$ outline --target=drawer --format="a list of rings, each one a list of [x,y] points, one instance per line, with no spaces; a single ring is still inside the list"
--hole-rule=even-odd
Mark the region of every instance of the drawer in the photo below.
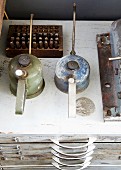
[[[60,135],[62,136],[56,135],[49,135],[51,136],[43,135],[17,135],[19,136],[13,135],[15,136],[9,135],[11,136],[2,135],[0,138],[0,164],[2,165],[3,169],[17,169],[15,168],[22,169],[49,169],[55,169],[52,165],[53,158],[52,149],[55,145],[51,140],[55,139],[57,141],[59,140],[61,145],[64,146],[73,147],[82,146],[86,144],[87,144],[87,140],[88,136],[86,135]],[[91,154],[92,158],[91,163],[87,169],[91,169],[95,170],[98,167],[99,170],[107,170],[112,168],[112,170],[117,170],[121,168],[121,149],[120,136],[114,136],[116,137],[108,136],[100,136],[96,135],[97,140],[92,144],[96,146],[92,155]],[[80,152],[85,152],[85,148],[78,148],[74,149],[73,149],[73,153]],[[68,153],[72,152],[65,148],[61,149],[64,153]]]

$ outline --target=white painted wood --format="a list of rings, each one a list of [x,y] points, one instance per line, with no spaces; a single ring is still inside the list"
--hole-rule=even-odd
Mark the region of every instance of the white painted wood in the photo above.
[[[34,135],[29,135],[25,134],[27,135],[10,134],[0,134],[0,143],[2,144],[7,143],[5,144],[9,143],[11,144],[26,143],[36,143],[47,142],[45,143],[51,142],[52,139],[54,139],[64,142],[69,142],[67,141],[74,142],[87,142],[87,140],[90,136],[95,137],[97,138],[96,142],[98,143],[99,142],[116,143],[121,143],[121,136],[119,135],[102,135],[104,134],[98,135],[82,135],[72,134],[74,135],[69,134],[61,135],[57,134],[53,135],[46,135],[48,134],[42,135],[38,135],[32,134]]]
[[[50,170],[48,169],[53,170],[57,170],[57,169],[52,167],[48,168],[43,167],[39,168],[20,168],[22,169],[18,168],[5,168],[1,170],[12,170],[10,169],[15,170],[40,170],[38,169],[46,170]],[[100,167],[96,166],[98,167],[89,167],[84,170],[98,170],[96,169],[101,170],[120,170],[121,168],[121,167],[116,166],[114,167]]]
[[[48,168],[43,167],[39,168],[20,168],[22,169],[18,168],[5,168],[1,170],[12,170],[10,169],[15,170],[40,170],[38,169],[47,170],[58,170],[56,168],[50,167]],[[114,167],[100,167],[98,166],[96,167],[92,166],[94,167],[89,167],[84,170],[98,170],[96,169],[101,170],[120,170],[121,168],[121,167],[116,166]]]
[[[0,3],[0,34],[1,36],[1,31],[2,27],[3,19],[5,12],[5,8],[6,0],[1,0]]]
[[[90,99],[94,102],[95,106],[95,112],[88,116],[81,116],[77,115],[75,119],[68,119],[68,95],[61,92],[57,89],[54,83],[54,72],[56,63],[59,59],[42,59],[43,71],[45,83],[45,87],[42,93],[38,97],[31,99],[26,100],[25,113],[21,116],[16,116],[14,112],[16,98],[11,93],[9,89],[8,64],[11,59],[5,58],[5,47],[8,28],[9,24],[29,24],[29,21],[4,21],[1,38],[0,45],[0,130],[2,133],[25,134],[116,134],[120,134],[121,130],[121,122],[108,122],[104,123],[103,118],[102,103],[99,72],[97,51],[96,36],[97,33],[102,33],[109,32],[110,30],[111,21],[77,21],[76,26],[76,40],[75,47],[76,53],[83,57],[89,62],[91,70],[90,75],[90,83],[87,89],[83,92],[77,95],[77,99],[81,97],[86,97]],[[64,55],[69,54],[71,50],[72,28],[72,21],[34,21],[33,24],[63,24],[64,46]]]
[[[51,143],[41,142],[43,143],[20,143],[16,145],[10,144],[0,144],[0,148],[2,147],[2,153],[0,149],[0,165],[1,163],[3,166],[27,165],[50,165],[52,161],[52,155],[51,150],[52,150],[51,146],[55,146]],[[108,166],[115,165],[120,165],[121,167],[121,143],[95,143],[93,144],[97,147],[94,149],[94,153],[91,155],[93,158],[91,162],[91,165],[110,165]],[[80,144],[82,145],[85,143],[63,143],[64,145],[73,146],[79,146]],[[84,152],[85,149],[83,147],[83,150],[81,150],[73,149],[73,153],[82,152],[80,151]],[[68,149],[63,149],[61,150],[67,153],[72,153],[72,150],[69,151]],[[12,154],[7,154],[7,152],[12,152]],[[18,151],[18,153],[14,153],[17,151]],[[6,160],[2,159],[5,158]]]

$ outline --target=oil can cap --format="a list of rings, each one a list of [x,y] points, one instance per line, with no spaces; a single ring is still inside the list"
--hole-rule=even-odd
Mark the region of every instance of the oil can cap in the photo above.
[[[69,61],[67,64],[67,65],[70,70],[74,70],[79,69],[79,64],[75,61]]]
[[[21,66],[25,67],[29,65],[31,61],[29,55],[25,54],[24,54],[20,55],[20,56],[18,60],[18,62]]]

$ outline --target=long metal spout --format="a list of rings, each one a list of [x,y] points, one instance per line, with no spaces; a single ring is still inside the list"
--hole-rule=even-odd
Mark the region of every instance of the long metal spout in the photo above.
[[[74,3],[73,6],[73,26],[72,39],[72,50],[70,54],[73,55],[75,55],[76,54],[75,49],[75,33],[76,19],[76,3]]]

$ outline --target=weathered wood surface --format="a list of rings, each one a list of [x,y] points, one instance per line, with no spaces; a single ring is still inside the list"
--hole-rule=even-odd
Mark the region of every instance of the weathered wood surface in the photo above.
[[[65,135],[57,135],[59,134],[51,135],[27,135],[11,134],[0,134],[0,143],[32,143],[36,142],[34,143],[45,142],[50,142],[52,138],[53,139],[58,139],[59,141],[68,142],[68,141],[73,142],[82,142],[89,137],[96,137],[96,142],[115,142],[113,143],[117,142],[121,142],[121,136],[119,135],[102,135],[104,134],[100,135],[92,135],[94,134],[90,135],[80,135],[82,134],[78,135],[75,134],[71,135],[72,134],[68,135],[69,134]]]
[[[51,146],[54,144],[50,143],[43,142],[41,143],[19,143],[18,145],[16,144],[0,144],[1,151],[0,152],[0,163],[2,166],[6,166],[13,165],[11,166],[24,165],[28,165],[32,166],[37,165],[51,165],[52,159]],[[105,143],[95,142],[94,144],[96,147],[92,156],[93,156],[93,158],[91,162],[91,165],[121,165],[121,143]],[[66,143],[66,145],[72,145],[72,143]],[[73,150],[73,153],[76,153],[77,151],[78,150]],[[64,152],[67,152],[67,149],[64,149]],[[7,152],[12,152],[11,154],[5,153]],[[16,147],[19,146],[19,148],[17,151]],[[80,143],[76,143],[76,145],[80,145]],[[19,152],[20,150],[20,154]]]
[[[52,158],[51,147],[53,144],[50,139],[59,139],[66,145],[81,145],[85,142],[87,142],[86,138],[90,136],[86,135],[11,135],[5,135],[1,134],[0,137],[0,163],[4,168],[4,170],[8,170],[11,169],[15,170],[20,169],[22,170],[41,169],[45,170],[50,169],[55,170],[55,168],[51,166]],[[93,170],[97,170],[97,168],[100,170],[120,170],[121,168],[117,166],[121,165],[121,138],[120,136],[102,135],[96,135],[97,139],[94,144],[96,147],[93,154],[93,158],[91,162],[91,166],[86,169]],[[23,166],[29,165],[34,167],[31,168],[29,167],[19,168],[16,167],[21,165],[25,165]],[[44,167],[39,167],[37,168],[33,166],[37,165],[41,166],[43,165],[50,166],[46,168]],[[105,167],[104,165],[108,166],[115,165],[115,167]],[[12,154],[6,154],[6,152],[12,152]],[[97,165],[104,166],[102,167],[97,167]],[[12,166],[12,168],[8,168],[8,166]],[[73,150],[74,153],[78,150]],[[67,150],[68,149],[63,150],[66,152]]]
[[[5,4],[6,0],[0,0],[0,34],[1,36],[1,31],[2,27],[3,19],[5,7]]]
[[[116,166],[114,167],[96,167],[92,166],[94,167],[89,167],[84,170],[121,170],[121,167]],[[12,170],[10,169],[15,170],[40,170],[38,169],[43,170],[50,170],[48,169],[53,170],[57,170],[57,169],[52,167],[48,168],[47,168],[41,167],[43,168],[33,168],[35,169],[31,168],[5,168],[1,170]]]
[[[91,166],[93,167],[89,167],[84,170],[121,170],[121,167],[116,166],[114,167],[103,167],[105,166],[101,167],[97,166],[98,167]],[[5,168],[1,170],[40,170],[38,169],[43,170],[56,170],[58,169],[51,167],[47,168],[41,167],[43,168]]]

